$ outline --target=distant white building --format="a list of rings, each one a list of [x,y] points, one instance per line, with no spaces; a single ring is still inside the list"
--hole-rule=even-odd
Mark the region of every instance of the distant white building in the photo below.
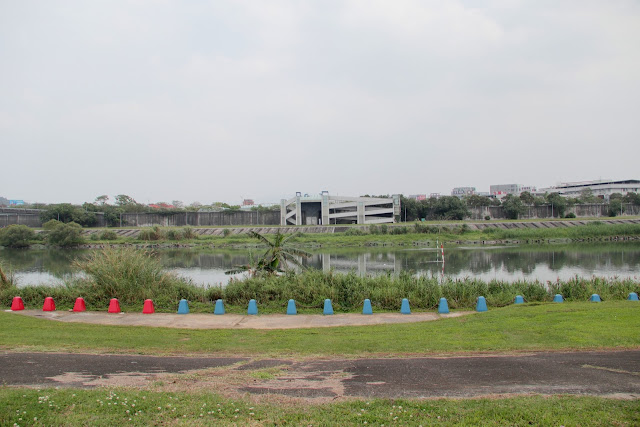
[[[297,193],[295,197],[288,200],[281,199],[281,225],[319,225],[342,224],[369,224],[394,223],[394,216],[400,216],[400,195],[394,195],[389,198],[365,197],[331,196],[325,190],[321,194],[313,195]]]
[[[640,194],[640,180],[631,179],[618,181],[610,180],[603,180],[589,181],[565,183],[561,183],[555,186],[541,189],[541,192],[558,193],[563,196],[570,197],[579,197],[584,190],[591,190],[594,196],[599,197],[603,199],[608,200],[611,194],[618,193],[625,195],[629,193],[636,193]]]
[[[500,198],[504,197],[509,194],[512,194],[517,196],[524,192],[536,193],[536,187],[532,186],[526,186],[518,184],[501,184],[499,185],[490,185],[490,194],[495,197]]]
[[[467,196],[473,195],[477,192],[475,187],[456,187],[451,191],[451,195],[454,196],[461,198]]]

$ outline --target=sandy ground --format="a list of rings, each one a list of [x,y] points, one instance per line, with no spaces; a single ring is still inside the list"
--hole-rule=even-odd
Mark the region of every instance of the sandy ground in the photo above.
[[[435,313],[423,312],[406,315],[398,313],[382,313],[369,315],[355,314],[311,315],[306,314],[290,315],[279,314],[257,315],[247,315],[229,314],[219,315],[196,313],[185,314],[157,313],[152,314],[130,313],[113,314],[102,312],[80,312],[62,311],[44,312],[40,310],[24,310],[11,313],[58,321],[110,325],[165,327],[187,329],[287,329],[369,325],[407,323],[430,321],[450,317],[457,317],[474,313],[469,311],[451,313],[442,315]]]

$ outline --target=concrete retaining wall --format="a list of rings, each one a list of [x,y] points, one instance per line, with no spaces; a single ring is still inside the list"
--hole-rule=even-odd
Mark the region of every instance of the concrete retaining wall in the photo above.
[[[569,207],[565,210],[565,214],[569,213],[573,213],[578,217],[609,217],[609,206],[605,204],[586,204],[584,205],[577,205]],[[550,205],[544,205],[540,206],[525,206],[525,210],[523,214],[519,216],[519,219],[533,219],[558,218],[558,211]],[[478,207],[470,208],[472,220],[483,220],[485,216],[489,216],[493,219],[506,219],[507,217],[502,206],[492,206],[490,207]],[[640,206],[629,204],[623,204],[624,215],[640,215]]]
[[[233,226],[250,225],[279,225],[280,221],[280,211],[261,212],[257,211],[223,211],[221,212],[188,212],[165,215],[156,213],[122,214],[122,226],[131,226],[144,227],[157,225],[162,226],[222,226],[229,225]]]
[[[5,213],[0,213],[0,227],[5,227],[12,224],[25,225],[31,227],[41,227],[42,225],[39,214],[31,214],[25,213],[17,214],[13,213],[9,214]]]

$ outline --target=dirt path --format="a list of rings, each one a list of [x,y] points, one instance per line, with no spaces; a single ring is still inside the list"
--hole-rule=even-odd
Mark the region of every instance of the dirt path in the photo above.
[[[40,310],[25,310],[11,313],[65,322],[86,323],[108,325],[143,326],[195,329],[283,329],[373,325],[380,324],[410,323],[436,320],[442,318],[463,316],[474,312],[455,312],[443,315],[431,312],[413,313],[409,315],[405,315],[398,313],[382,313],[370,315],[355,314],[315,315],[306,315],[302,314],[294,315],[274,314],[253,316],[233,314],[216,315],[210,314],[194,314],[181,315],[169,313],[157,313],[151,314],[131,313],[111,314],[103,312],[78,312],[62,311],[44,312]]]
[[[391,359],[312,359],[306,360],[197,357],[155,357],[151,356],[30,353],[0,353],[0,379],[3,384],[13,386],[51,387],[55,386],[90,388],[102,386],[124,386],[162,391],[212,390],[230,397],[246,395],[258,400],[264,398],[289,399],[318,402],[346,398],[406,398],[471,397],[522,394],[561,394],[592,395],[634,399],[640,398],[640,350],[627,351],[550,353],[544,352],[522,355],[509,355]]]

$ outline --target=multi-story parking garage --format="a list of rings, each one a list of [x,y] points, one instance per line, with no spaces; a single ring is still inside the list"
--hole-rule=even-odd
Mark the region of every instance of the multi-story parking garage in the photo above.
[[[394,217],[400,215],[400,195],[394,195],[390,198],[366,197],[331,196],[326,192],[316,195],[312,195],[297,193],[295,197],[288,200],[281,199],[281,225],[318,225],[341,224],[370,224],[393,223]]]

